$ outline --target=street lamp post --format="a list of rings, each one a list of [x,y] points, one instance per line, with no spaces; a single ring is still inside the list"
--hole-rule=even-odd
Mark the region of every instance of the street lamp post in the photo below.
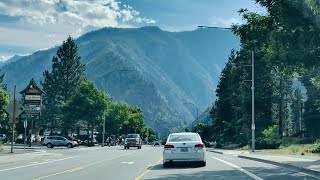
[[[193,103],[189,102],[184,103],[182,104],[190,104],[194,106],[196,108],[197,114],[196,118],[198,119],[199,115],[198,112],[199,114],[198,106]]]
[[[252,61],[250,67],[251,65],[252,71],[252,79],[250,80],[252,84],[251,86],[252,92],[252,122],[251,126],[252,134],[252,152],[256,151],[255,150],[255,84],[254,63],[254,52],[252,51],[251,57]],[[198,26],[198,28],[205,28],[220,29],[229,30],[233,28],[230,28],[218,27],[206,26]]]
[[[105,109],[103,112],[103,130],[102,143],[102,147],[104,147],[105,137],[105,130],[106,122],[105,113]],[[116,73],[114,72],[119,72],[130,71],[132,70],[123,69],[121,70],[114,70],[108,73],[105,80],[106,85],[107,85],[107,81],[111,74]]]

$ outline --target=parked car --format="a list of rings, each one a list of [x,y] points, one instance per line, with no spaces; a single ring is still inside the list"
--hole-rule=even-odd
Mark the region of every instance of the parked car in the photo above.
[[[49,148],[53,148],[55,146],[65,146],[69,148],[72,148],[78,145],[79,144],[75,141],[71,141],[66,138],[62,136],[46,136],[42,144],[47,146]]]
[[[153,141],[153,146],[161,146],[161,142],[159,141],[155,141],[154,143]]]
[[[4,134],[0,134],[0,142],[6,143],[8,140],[6,135]]]
[[[81,142],[81,140],[80,139],[76,139],[76,138],[70,136],[66,136],[65,138],[71,141],[77,142],[76,143],[77,145],[76,146],[80,144]]]
[[[188,132],[186,133],[174,133],[170,134],[164,146],[163,155],[163,167],[168,167],[169,164],[175,162],[183,162],[198,163],[202,166],[206,166],[206,149],[204,144],[199,134],[195,133]]]
[[[124,147],[124,149],[129,149],[131,147],[138,147],[136,148],[141,149],[142,145],[142,140],[139,134],[128,134],[125,140]]]

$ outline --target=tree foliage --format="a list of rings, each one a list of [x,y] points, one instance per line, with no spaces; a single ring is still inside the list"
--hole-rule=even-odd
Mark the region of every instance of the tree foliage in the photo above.
[[[57,56],[53,57],[52,62],[52,68],[51,72],[47,70],[43,73],[44,79],[41,83],[46,94],[43,103],[46,108],[43,113],[43,117],[42,119],[46,121],[47,126],[52,130],[58,127],[64,127],[64,124],[69,122],[64,122],[61,116],[61,109],[62,105],[68,101],[77,91],[81,83],[85,78],[84,71],[85,73],[85,65],[80,62],[80,57],[77,51],[77,46],[72,38],[68,37],[58,49]],[[67,121],[67,119],[63,119]]]
[[[285,0],[281,1],[275,0],[256,0],[262,7],[266,8],[267,13],[261,14],[250,12],[243,8],[239,12],[242,16],[245,23],[240,25],[234,25],[232,29],[234,33],[240,37],[241,46],[240,50],[236,52],[233,50],[229,56],[229,60],[222,72],[219,84],[216,91],[217,95],[217,99],[211,111],[211,116],[213,120],[212,132],[215,140],[219,143],[231,143],[250,144],[251,134],[251,83],[246,81],[251,79],[251,68],[245,66],[251,64],[251,52],[254,52],[255,64],[255,115],[256,133],[258,138],[262,139],[269,128],[277,126],[277,128],[272,128],[272,132],[277,129],[280,139],[283,135],[288,136],[293,135],[293,126],[298,123],[298,117],[301,118],[301,108],[302,94],[298,90],[293,91],[292,86],[295,75],[303,84],[307,90],[308,99],[305,104],[304,117],[303,119],[309,134],[313,137],[320,137],[315,127],[319,127],[319,89],[317,89],[319,78],[318,70],[320,53],[318,36],[320,32],[319,3],[314,0]]]

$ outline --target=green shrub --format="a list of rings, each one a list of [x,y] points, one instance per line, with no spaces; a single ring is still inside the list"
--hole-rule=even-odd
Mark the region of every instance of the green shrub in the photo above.
[[[304,138],[290,137],[284,137],[283,136],[281,145],[285,147],[287,147],[291,145],[298,144],[310,144],[312,143],[312,139],[307,137],[308,138]]]
[[[314,153],[320,153],[320,143],[314,143],[316,144],[311,145],[308,150],[309,152]]]
[[[281,145],[285,147],[289,147],[291,145],[296,144],[300,144],[300,139],[295,137],[283,137],[281,143]]]
[[[290,152],[290,153],[295,154],[299,153],[297,152],[302,152],[302,147],[298,145],[292,145],[288,147],[288,148]]]
[[[279,147],[281,143],[281,139],[279,134],[278,133],[278,129],[279,129],[277,125],[274,125],[269,127],[262,132],[263,136],[262,138],[258,138],[256,142],[256,148],[259,149],[275,149],[279,148]]]

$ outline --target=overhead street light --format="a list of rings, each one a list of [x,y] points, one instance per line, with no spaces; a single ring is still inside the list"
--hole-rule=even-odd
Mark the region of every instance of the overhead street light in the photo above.
[[[254,65],[254,51],[252,51],[251,54],[251,62],[252,64],[247,66],[251,66],[252,70],[252,79],[250,80],[252,84],[251,86],[252,92],[252,122],[251,126],[252,134],[252,146],[251,144],[252,152],[256,151],[255,150],[255,82]],[[233,28],[230,28],[219,27],[207,26],[198,26],[198,28],[207,28],[218,29],[222,29],[229,30]]]
[[[105,109],[102,114],[103,120],[103,132],[102,143],[102,147],[104,147],[105,139],[105,128],[106,124],[105,113]],[[107,81],[111,74],[115,73],[116,72],[120,72],[133,71],[131,70],[126,69],[123,69],[119,70],[114,70],[108,73],[105,80],[105,84],[107,87]]]
[[[196,108],[197,114],[196,118],[198,119],[199,115],[198,112],[199,114],[198,106],[193,103],[189,102],[186,102],[182,104],[190,104],[194,106]]]
[[[215,29],[219,29],[230,30],[233,28],[229,27],[220,27],[210,26],[206,26],[200,25],[196,27],[201,28],[206,28]]]

